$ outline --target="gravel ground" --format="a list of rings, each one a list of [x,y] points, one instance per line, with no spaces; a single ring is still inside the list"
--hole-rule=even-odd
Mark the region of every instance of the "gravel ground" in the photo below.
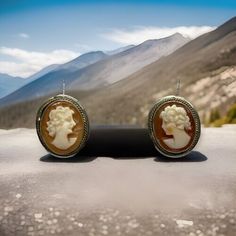
[[[60,161],[48,155],[39,142],[34,130],[26,129],[0,130],[0,236],[23,235],[74,235],[78,236],[109,235],[133,235],[137,236],[150,235],[187,235],[191,236],[216,235],[236,235],[236,126],[226,126],[222,128],[211,128],[203,129],[201,140],[195,150],[185,159],[171,161],[160,157],[135,158],[87,157],[75,158],[70,161]]]

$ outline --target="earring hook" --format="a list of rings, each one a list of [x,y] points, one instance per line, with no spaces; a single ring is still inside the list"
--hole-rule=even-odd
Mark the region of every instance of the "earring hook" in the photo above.
[[[177,81],[176,90],[176,96],[179,96],[180,92],[180,80]]]
[[[65,95],[65,80],[63,79],[62,92],[63,95]]]

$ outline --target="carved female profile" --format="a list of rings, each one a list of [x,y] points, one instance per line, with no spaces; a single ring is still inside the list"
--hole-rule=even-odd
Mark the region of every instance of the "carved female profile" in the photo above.
[[[50,136],[54,138],[52,142],[53,145],[58,148],[63,150],[67,149],[75,143],[76,139],[77,138],[69,138],[68,135],[73,132],[72,130],[73,128],[76,124],[73,118],[74,111],[72,110],[68,107],[59,106],[55,109],[51,110],[49,114],[49,120],[47,123],[47,129],[49,133]]]

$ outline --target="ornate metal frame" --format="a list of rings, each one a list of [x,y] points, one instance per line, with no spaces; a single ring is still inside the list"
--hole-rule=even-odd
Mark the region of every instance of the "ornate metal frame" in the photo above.
[[[50,98],[42,104],[37,113],[36,118],[36,128],[39,139],[41,143],[48,152],[54,156],[61,158],[67,158],[71,157],[75,155],[83,148],[85,144],[88,139],[89,135],[89,120],[87,114],[85,110],[81,105],[78,100],[73,97],[72,97],[68,95],[60,94]],[[66,101],[72,103],[80,112],[81,113],[84,124],[84,134],[80,144],[75,150],[67,155],[59,155],[51,151],[46,144],[43,139],[41,133],[40,126],[41,118],[46,108],[52,103],[56,102],[58,101]]]
[[[201,131],[201,125],[199,116],[197,112],[194,108],[193,105],[182,97],[171,95],[172,96],[168,96],[164,97],[157,101],[157,102],[150,111],[149,113],[148,120],[148,126],[149,134],[153,142],[155,147],[162,155],[173,158],[179,158],[187,155],[196,145],[200,137]],[[156,137],[155,139],[154,130],[154,125],[153,120],[156,113],[159,109],[162,106],[168,102],[176,102],[181,104],[188,108],[188,109],[191,113],[193,117],[195,126],[195,132],[193,140],[191,144],[191,145],[181,152],[172,152],[168,151],[162,147],[158,139]]]

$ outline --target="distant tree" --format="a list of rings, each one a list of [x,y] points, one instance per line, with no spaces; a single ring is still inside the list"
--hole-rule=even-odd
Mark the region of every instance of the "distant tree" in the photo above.
[[[227,113],[227,123],[236,123],[236,104],[235,104],[233,105],[229,108],[229,109]]]
[[[212,123],[217,120],[221,118],[219,117],[221,117],[218,109],[216,108],[212,110],[211,111],[209,121],[209,123]]]
[[[209,120],[207,115],[205,112],[202,114],[201,121],[204,125],[206,127],[210,126],[209,125]]]

